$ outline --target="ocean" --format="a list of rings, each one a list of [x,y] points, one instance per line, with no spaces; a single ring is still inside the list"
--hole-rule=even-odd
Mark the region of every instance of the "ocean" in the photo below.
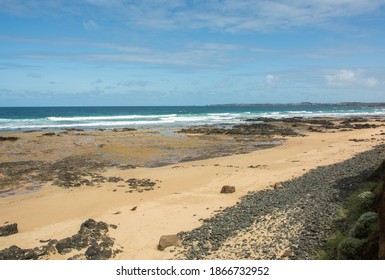
[[[94,129],[101,128],[119,128],[123,127],[136,128],[148,128],[165,129],[186,127],[197,125],[204,125],[235,124],[240,123],[250,118],[265,117],[275,118],[300,117],[344,117],[367,116],[385,116],[385,107],[372,106],[310,105],[305,106],[297,105],[266,105],[262,106],[144,106],[132,107],[128,106],[116,107],[0,107],[0,131],[49,129],[54,130],[68,128]]]

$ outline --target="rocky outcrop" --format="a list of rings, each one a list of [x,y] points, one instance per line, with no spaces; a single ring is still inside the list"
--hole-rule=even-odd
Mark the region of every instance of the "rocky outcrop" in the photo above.
[[[17,223],[12,223],[14,224],[11,224],[3,226],[0,227],[0,237],[3,236],[7,236],[18,233],[18,228]]]
[[[112,250],[115,241],[107,235],[109,228],[115,228],[117,226],[109,225],[102,221],[98,222],[92,219],[89,219],[82,223],[77,234],[60,240],[50,240],[47,245],[30,249],[22,249],[15,245],[0,251],[0,260],[34,260],[47,258],[49,254],[54,254],[58,253],[64,255],[70,253],[74,250],[80,251],[85,249],[85,254],[81,253],[69,258],[70,259],[106,260],[112,257],[116,252]]]
[[[113,246],[114,242],[107,234],[109,226],[104,222],[97,222],[93,219],[89,219],[82,224],[78,233],[70,237],[60,240],[56,245],[57,252],[61,254],[66,254],[74,250],[79,250],[86,249],[85,255],[87,259],[95,260],[106,259],[110,258],[112,256],[112,252],[111,247]]]
[[[250,135],[273,136],[277,135],[282,136],[298,136],[299,134],[291,128],[278,125],[269,124],[263,123],[253,123],[251,124],[241,124],[235,125],[230,128],[221,128],[213,126],[202,126],[186,128],[181,129],[178,133],[193,134],[200,134],[211,135],[215,134],[236,135]]]
[[[0,251],[0,260],[36,260],[42,257],[56,252],[56,250],[55,246],[57,242],[57,240],[51,240],[47,245],[39,247],[36,247],[32,249],[22,249],[15,245],[10,246],[10,247]]]

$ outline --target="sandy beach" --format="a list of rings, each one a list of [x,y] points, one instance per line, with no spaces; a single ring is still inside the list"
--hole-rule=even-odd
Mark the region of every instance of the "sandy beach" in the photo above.
[[[385,142],[385,127],[382,119],[377,118],[364,123],[376,124],[372,127],[363,126],[358,129],[325,129],[314,124],[312,129],[299,127],[301,133],[296,136],[275,135],[267,137],[259,135],[199,134],[167,134],[146,130],[97,131],[33,132],[2,132],[1,137],[19,137],[17,141],[2,141],[0,145],[1,179],[0,192],[0,226],[12,223],[18,223],[18,233],[0,238],[0,250],[16,245],[21,248],[28,249],[45,245],[51,240],[61,240],[77,233],[82,223],[88,219],[105,222],[109,226],[106,235],[113,240],[112,253],[110,258],[130,260],[186,258],[182,249],[171,246],[162,252],[157,248],[160,236],[190,231],[201,226],[205,220],[213,217],[228,207],[236,205],[239,200],[249,193],[279,187],[282,182],[299,177],[316,168],[342,162]],[[40,259],[66,259],[84,253],[83,249],[58,252],[54,250]],[[244,230],[225,241],[231,243],[261,235],[260,229],[253,227],[249,234]],[[240,258],[237,254],[226,253],[223,246],[208,258]],[[285,213],[276,211],[268,214],[268,220],[279,221],[285,218]],[[219,193],[224,185],[234,186],[236,191],[229,194]],[[274,257],[283,256],[286,248],[278,248],[279,253]],[[256,254],[244,258],[259,258]]]

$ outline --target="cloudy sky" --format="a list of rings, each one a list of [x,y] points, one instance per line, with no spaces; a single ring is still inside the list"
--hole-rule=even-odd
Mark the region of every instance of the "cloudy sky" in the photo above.
[[[364,101],[369,102],[385,101],[385,0],[142,0],[0,0],[0,106],[113,105],[199,105],[223,103],[271,103]]]

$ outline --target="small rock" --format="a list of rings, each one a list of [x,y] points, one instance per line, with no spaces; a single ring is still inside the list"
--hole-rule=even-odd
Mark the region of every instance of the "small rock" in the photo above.
[[[161,236],[159,242],[158,246],[158,250],[163,251],[164,251],[165,248],[172,246],[178,246],[180,243],[180,238],[176,235],[163,235],[165,236]]]
[[[235,188],[234,186],[224,185],[221,190],[220,193],[226,193],[224,194],[233,193],[235,192]]]

